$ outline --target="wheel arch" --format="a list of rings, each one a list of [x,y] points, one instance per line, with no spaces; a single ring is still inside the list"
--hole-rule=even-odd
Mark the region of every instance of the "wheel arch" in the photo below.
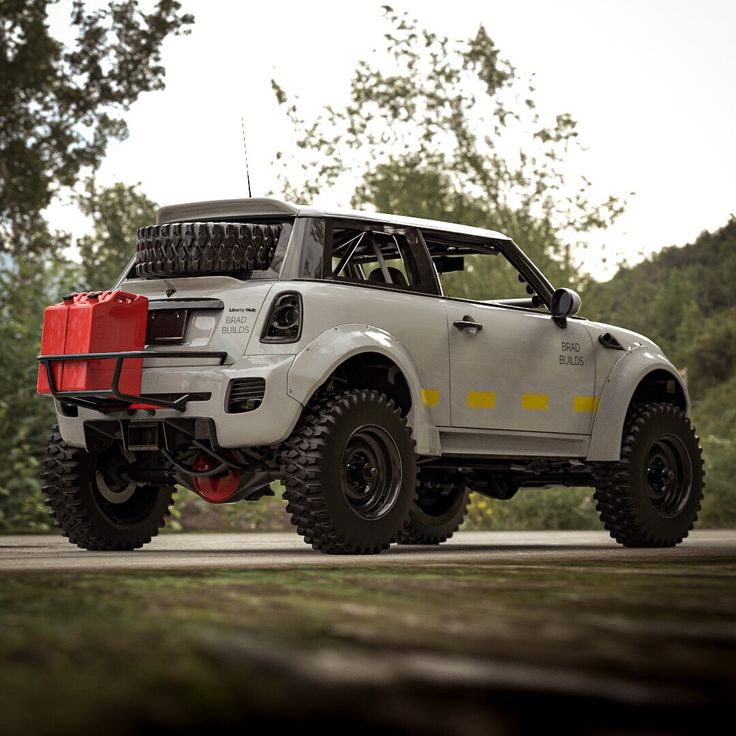
[[[289,371],[287,380],[289,396],[306,406],[319,390],[335,379],[346,381],[352,388],[374,388],[384,391],[392,398],[405,416],[414,436],[419,454],[439,454],[439,437],[436,428],[431,424],[422,400],[420,379],[413,360],[401,343],[388,332],[376,327],[353,324],[345,324],[326,331],[310,342],[296,357]]]
[[[664,356],[645,347],[641,347],[625,353],[612,369],[603,387],[592,428],[590,444],[587,459],[591,461],[616,461],[620,459],[623,428],[628,411],[633,404],[656,402],[673,403],[689,414],[690,405],[687,387],[676,369]]]

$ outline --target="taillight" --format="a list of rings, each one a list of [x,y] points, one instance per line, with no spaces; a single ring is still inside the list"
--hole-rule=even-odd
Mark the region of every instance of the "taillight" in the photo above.
[[[287,292],[278,295],[272,304],[261,338],[261,342],[272,343],[287,343],[296,342],[300,339],[302,327],[302,302],[300,294],[293,292]]]

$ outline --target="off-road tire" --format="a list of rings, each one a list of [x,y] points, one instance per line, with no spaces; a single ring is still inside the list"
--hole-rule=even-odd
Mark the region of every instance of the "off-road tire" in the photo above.
[[[460,527],[467,512],[470,494],[464,485],[451,485],[445,488],[439,489],[425,480],[420,472],[417,499],[412,506],[409,525],[399,534],[398,543],[408,545],[437,545],[449,539]]]
[[[96,483],[97,457],[93,454],[71,446],[64,441],[55,427],[46,450],[43,473],[45,502],[56,525],[70,542],[84,549],[98,551],[120,551],[136,549],[151,541],[165,523],[172,501],[173,487],[150,488],[144,487],[138,488],[130,499],[121,504],[111,504],[102,497]]]
[[[273,258],[282,228],[282,224],[210,223],[178,223],[141,228],[138,232],[135,270],[137,276],[149,278],[182,275],[220,274],[234,274],[257,270],[268,270]]]
[[[330,554],[375,554],[387,549],[397,538],[409,521],[410,510],[416,496],[416,463],[415,444],[405,419],[391,399],[378,391],[363,389],[323,395],[310,404],[295,431],[282,447],[281,458],[288,512],[297,530],[314,549]],[[390,438],[400,459],[401,470],[395,477],[397,490],[393,501],[384,515],[369,519],[363,518],[352,506],[344,490],[346,475],[344,461],[355,435],[366,427],[376,427]]]
[[[704,475],[702,452],[698,437],[684,412],[674,405],[667,403],[650,403],[636,406],[630,411],[624,426],[620,461],[616,463],[600,463],[595,470],[595,502],[602,522],[613,538],[626,547],[672,547],[681,542],[693,527],[698,515],[703,495]],[[660,455],[669,452],[674,459],[675,471],[668,470]],[[661,480],[663,472],[667,478],[672,471],[677,481]]]

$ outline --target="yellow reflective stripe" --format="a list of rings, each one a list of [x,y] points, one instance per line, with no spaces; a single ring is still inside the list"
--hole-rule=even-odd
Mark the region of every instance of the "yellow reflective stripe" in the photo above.
[[[598,407],[598,399],[594,396],[574,396],[573,401],[573,412],[595,412]]]
[[[468,392],[467,397],[467,407],[469,408],[490,409],[495,407],[496,403],[496,392]]]
[[[523,394],[521,402],[523,410],[547,410],[549,407],[549,399],[547,394]]]
[[[440,391],[435,389],[422,389],[421,392],[422,400],[425,406],[431,407],[436,406],[440,403]]]

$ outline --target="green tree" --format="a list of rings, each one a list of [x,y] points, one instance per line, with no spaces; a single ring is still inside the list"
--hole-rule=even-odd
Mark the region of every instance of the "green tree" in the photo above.
[[[433,161],[425,169],[419,156],[410,155],[403,158],[396,158],[367,172],[356,190],[351,203],[354,207],[371,206],[382,212],[408,214],[429,219],[438,219],[480,227],[488,227],[493,216],[484,198],[457,190],[449,174],[442,170],[442,161]],[[495,223],[496,228],[512,234],[554,284],[565,284],[571,282],[572,270],[568,251],[562,247],[558,235],[549,221],[520,210],[503,212],[504,224]],[[494,259],[480,256],[467,258],[465,272],[443,276],[443,286],[447,294],[467,298],[510,297],[517,296],[518,281]]]
[[[610,224],[622,211],[622,202],[613,196],[600,203],[592,202],[590,181],[581,176],[571,176],[565,163],[568,155],[578,147],[576,123],[568,113],[560,114],[547,125],[536,109],[532,87],[522,83],[512,65],[503,58],[483,27],[471,38],[459,42],[421,28],[416,21],[384,5],[388,28],[384,36],[384,49],[369,60],[359,62],[351,82],[349,104],[340,108],[328,107],[314,120],[306,121],[301,117],[298,98],[292,99],[275,80],[271,84],[296,133],[296,164],[282,151],[276,157],[282,164],[281,186],[288,197],[303,201],[352,176],[360,180],[350,203],[355,207],[372,206],[389,212],[460,221],[502,230],[518,240],[561,284],[580,281],[572,268],[573,246],[587,232]]]
[[[48,519],[42,504],[41,487],[42,452],[54,421],[53,402],[35,395],[37,369],[36,356],[39,351],[41,321],[45,305],[59,301],[61,295],[78,281],[76,266],[59,257],[50,256],[37,262],[21,258],[13,267],[0,269],[0,343],[3,347],[0,375],[0,455],[3,459],[0,469],[0,529],[37,529],[48,527]]]
[[[75,39],[67,44],[51,34],[47,15],[53,0],[0,0],[0,212],[0,251],[8,251],[18,258],[45,251],[51,241],[41,213],[62,187],[74,187],[82,170],[98,167],[110,140],[124,138],[128,130],[121,115],[142,93],[164,87],[164,69],[160,62],[161,44],[168,35],[182,33],[194,18],[181,12],[178,0],[160,0],[150,14],[142,11],[135,0],[117,0],[104,9],[88,9],[81,0],[69,2],[71,31]]]
[[[186,32],[193,16],[182,14],[178,0],[159,0],[149,13],[142,10],[136,0],[115,0],[102,8],[90,8],[80,0],[65,1],[69,11],[69,41],[53,36],[47,13],[56,0],[0,0],[0,289],[0,338],[4,347],[0,373],[0,451],[5,461],[0,468],[0,525],[4,528],[31,527],[46,523],[41,504],[39,471],[43,449],[53,420],[52,403],[34,396],[36,365],[44,306],[57,301],[63,292],[82,285],[83,275],[61,255],[69,237],[50,231],[42,213],[63,188],[73,188],[85,172],[93,172],[103,160],[109,141],[124,138],[128,130],[122,116],[139,95],[165,86],[160,46],[168,36]],[[104,249],[115,240],[113,234],[99,246],[86,244],[102,275],[118,270],[119,253],[110,253],[110,266]],[[99,223],[93,212],[97,204],[89,203],[87,212]]]
[[[609,282],[590,285],[586,295],[589,316],[641,332],[655,340],[680,369],[685,369],[691,398],[693,422],[701,438],[706,462],[706,490],[701,520],[704,525],[723,526],[736,524],[736,487],[733,482],[736,465],[736,293],[732,287],[736,278],[736,217],[732,217],[726,225],[713,233],[703,232],[695,242],[682,247],[669,247],[634,267],[622,268]]]
[[[54,419],[53,402],[34,394],[37,371],[36,356],[39,350],[41,325],[45,306],[58,302],[63,294],[73,290],[110,288],[133,253],[136,229],[153,221],[156,205],[136,187],[118,183],[106,188],[98,188],[90,179],[80,201],[82,209],[92,219],[93,233],[78,240],[81,263],[74,263],[53,252],[40,259],[11,258],[10,254],[0,254],[7,267],[0,269],[0,344],[14,348],[5,351],[0,374],[0,453],[6,460],[0,468],[0,529],[47,529],[49,521],[42,503],[41,487],[42,455]],[[67,237],[57,233],[55,239],[59,244],[70,245]]]
[[[722,527],[733,527],[736,523],[736,485],[733,480],[736,475],[736,372],[733,372],[734,358],[734,350],[732,341],[729,358],[732,369],[730,377],[724,381],[715,384],[705,392],[703,398],[694,401],[692,412],[694,422],[700,436],[706,462],[706,486],[703,507],[700,517],[703,526]]]
[[[93,232],[78,240],[83,285],[84,289],[107,289],[113,285],[134,253],[137,230],[154,222],[157,205],[136,187],[118,183],[106,188],[99,189],[91,178],[87,183],[85,193],[78,199],[82,211],[92,219]]]

